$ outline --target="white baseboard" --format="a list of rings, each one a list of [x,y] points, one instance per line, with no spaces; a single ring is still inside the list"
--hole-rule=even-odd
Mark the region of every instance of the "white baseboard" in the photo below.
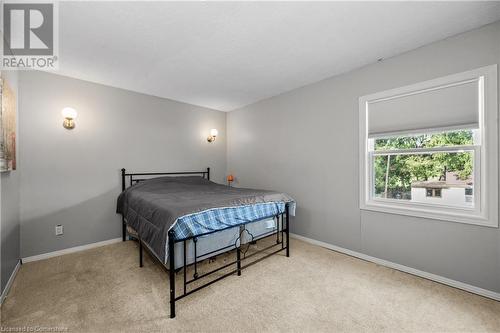
[[[9,291],[19,270],[21,265],[21,261],[19,259],[18,261],[4,289],[0,297],[0,304],[2,304],[5,298],[6,298]]]
[[[302,236],[296,234],[290,233],[291,237],[311,244],[316,245],[351,256],[400,271],[424,278],[460,289],[498,301],[500,301],[500,293],[484,289],[471,285],[444,277],[395,263],[354,251]]]
[[[22,261],[25,263],[42,260],[71,253],[78,252],[94,248],[112,244],[117,243],[122,241],[122,238],[117,238],[94,243],[69,248],[33,256],[22,258]]]

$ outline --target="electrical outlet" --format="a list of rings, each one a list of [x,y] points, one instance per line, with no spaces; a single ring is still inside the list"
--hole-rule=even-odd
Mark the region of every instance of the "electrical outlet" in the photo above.
[[[55,228],[55,234],[56,236],[63,235],[63,225],[56,225]]]

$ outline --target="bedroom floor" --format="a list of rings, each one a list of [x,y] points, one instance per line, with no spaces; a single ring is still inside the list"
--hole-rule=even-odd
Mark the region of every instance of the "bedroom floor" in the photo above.
[[[1,310],[2,327],[36,326],[55,327],[67,327],[69,332],[144,331],[254,331],[330,331],[351,332],[355,331],[430,332],[500,331],[500,303],[475,295],[296,240],[292,240],[291,257],[274,256],[244,270],[241,277],[232,276],[177,302],[177,317],[172,320],[168,318],[168,274],[146,255],[143,269],[138,267],[137,243],[129,241],[23,265]]]

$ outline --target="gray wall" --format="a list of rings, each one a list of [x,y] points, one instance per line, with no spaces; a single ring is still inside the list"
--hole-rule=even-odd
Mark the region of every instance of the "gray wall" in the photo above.
[[[238,186],[260,187],[284,191],[294,196],[298,202],[297,215],[291,227],[294,233],[480,287],[500,293],[500,229],[365,211],[360,211],[358,204],[358,97],[365,95],[483,66],[500,63],[500,21],[492,25],[423,47],[408,53],[268,99],[229,113],[227,118],[228,134],[228,172],[235,175]]]
[[[221,112],[56,75],[39,72],[21,72],[20,77],[20,174],[21,256],[25,257],[119,237],[121,233],[121,219],[115,212],[116,198],[120,191],[120,169],[124,167],[131,171],[201,170],[211,166],[214,180],[222,183],[226,170],[226,114]],[[75,129],[71,131],[63,129],[61,111],[64,106],[74,107],[78,112]],[[216,142],[209,144],[206,139],[211,128],[216,128],[220,131]],[[64,236],[55,236],[54,228],[58,224],[64,224]]]
[[[6,172],[0,174],[1,201],[0,214],[0,235],[1,239],[0,254],[0,269],[1,291],[3,292],[4,288],[14,269],[20,257],[20,234],[19,211],[19,170]],[[17,97],[18,91],[18,73],[14,71],[3,71],[2,75],[9,83]],[[19,134],[18,136],[18,144],[19,142]],[[19,143],[17,147],[19,150]]]

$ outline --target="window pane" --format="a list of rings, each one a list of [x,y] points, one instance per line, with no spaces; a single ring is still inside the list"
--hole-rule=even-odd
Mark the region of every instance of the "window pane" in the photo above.
[[[375,150],[412,149],[419,148],[444,147],[449,146],[472,145],[474,144],[473,130],[457,130],[459,131],[454,131],[438,133],[396,137],[384,138],[379,138],[374,140]]]
[[[473,151],[465,152],[441,152],[417,154],[374,155],[374,185],[373,193],[376,198],[382,198],[404,200],[411,202],[427,203],[463,207],[473,207]]]

